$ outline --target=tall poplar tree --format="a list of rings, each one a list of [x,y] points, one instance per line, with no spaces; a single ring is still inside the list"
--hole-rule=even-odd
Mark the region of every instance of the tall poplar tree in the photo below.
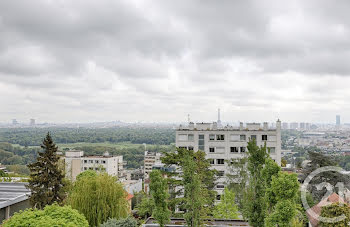
[[[66,196],[64,188],[64,174],[62,170],[59,166],[59,157],[57,154],[58,147],[56,146],[51,137],[50,133],[47,133],[46,137],[43,141],[41,147],[44,151],[38,153],[37,161],[33,163],[28,165],[28,167],[31,173],[30,174],[29,183],[27,187],[31,190],[31,194],[30,199],[31,204],[34,208],[43,209],[46,205],[50,205],[56,202],[61,205]]]
[[[153,199],[155,206],[152,216],[156,219],[160,227],[164,227],[170,220],[170,216],[171,212],[168,208],[167,200],[169,196],[168,193],[168,187],[166,179],[163,178],[161,172],[158,170],[153,170],[150,174],[150,193]]]

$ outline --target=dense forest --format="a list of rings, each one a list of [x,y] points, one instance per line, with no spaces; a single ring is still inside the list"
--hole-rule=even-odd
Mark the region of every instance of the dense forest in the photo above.
[[[18,144],[22,146],[39,146],[48,131],[52,134],[53,139],[57,144],[68,143],[76,143],[80,142],[95,143],[110,142],[108,143],[128,142],[136,144],[144,144],[142,143],[151,144],[168,145],[175,142],[175,130],[168,128],[129,128],[125,127],[111,128],[56,128],[52,127],[50,128],[0,128],[0,142],[7,142],[13,144]]]

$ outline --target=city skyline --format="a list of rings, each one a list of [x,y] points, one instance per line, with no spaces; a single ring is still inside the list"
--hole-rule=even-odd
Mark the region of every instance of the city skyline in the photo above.
[[[350,81],[350,67],[348,63],[350,40],[349,1],[302,1],[283,2],[275,0],[206,2],[198,1],[125,1],[43,1],[34,2],[4,1],[0,3],[0,104],[0,122],[7,123],[14,119],[24,123],[34,118],[39,122],[69,123],[78,122],[97,122],[119,120],[126,122],[185,122],[189,113],[195,121],[216,121],[216,109],[221,107],[223,121],[272,122],[278,119],[289,122],[334,122],[334,116],[340,114],[344,123],[350,122],[350,92],[348,88]]]

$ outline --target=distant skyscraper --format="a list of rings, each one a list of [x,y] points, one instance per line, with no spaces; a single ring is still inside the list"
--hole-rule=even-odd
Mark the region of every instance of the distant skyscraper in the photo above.
[[[218,115],[217,126],[220,127],[222,126],[220,116],[220,107],[218,110]]]
[[[290,123],[290,129],[296,130],[297,128],[298,130],[298,123],[297,122],[294,122]]]
[[[30,119],[30,125],[35,125],[35,119]]]
[[[340,126],[340,115],[336,115],[336,125],[339,126]]]
[[[289,129],[289,124],[287,122],[283,122],[282,125],[282,129],[286,130]]]
[[[18,124],[17,120],[15,119],[13,119],[12,122],[13,126],[14,125]]]
[[[305,128],[305,123],[303,122],[302,121],[299,125],[301,126],[299,128],[302,130],[306,129]]]

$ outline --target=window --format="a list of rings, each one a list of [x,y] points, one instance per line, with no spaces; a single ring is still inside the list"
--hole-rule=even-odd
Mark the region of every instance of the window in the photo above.
[[[246,135],[240,135],[240,141],[246,141]]]
[[[187,134],[179,134],[178,137],[178,141],[187,141],[187,137],[188,139]]]
[[[226,136],[222,135],[216,135],[216,139],[219,140],[224,140],[224,137]]]
[[[99,170],[100,169],[96,167],[95,170]]]
[[[214,141],[215,139],[215,135],[214,134],[210,134],[209,136],[209,140]]]
[[[256,142],[257,136],[255,135],[251,135],[251,140],[255,140]]]
[[[218,176],[222,177],[223,175],[224,177],[225,172],[226,171],[218,171]]]
[[[90,162],[92,165],[93,161],[94,160],[89,160],[89,164]]]
[[[198,135],[198,149],[202,151],[204,151],[205,146],[204,141],[204,135],[202,134],[200,135]]]
[[[214,159],[209,159],[209,163],[212,165],[214,165],[215,164]]]
[[[84,170],[87,170],[87,167],[84,167]]]
[[[87,160],[84,160],[84,163],[87,163]]]
[[[194,149],[191,145],[190,147],[189,145],[188,150],[194,150]]]
[[[194,135],[192,134],[188,134],[188,141],[193,141],[194,139]]]
[[[219,189],[222,189],[226,186],[222,185],[217,185],[218,190]]]
[[[102,160],[102,163],[105,164],[107,162],[104,160]]]
[[[93,170],[93,168],[91,167],[89,167],[89,170]]]
[[[217,164],[219,165],[223,165],[224,163],[224,159],[217,159]]]
[[[263,141],[267,141],[267,135],[262,135],[262,139]]]
[[[183,146],[178,147],[181,149],[187,149],[187,147]]]
[[[95,164],[96,162],[98,165],[99,161],[100,160],[95,160]]]
[[[216,200],[221,200],[221,195],[217,195],[216,198]]]
[[[271,154],[275,154],[275,147],[271,147],[267,149],[269,150]]]
[[[238,148],[236,147],[232,147],[230,149],[232,154],[233,153],[237,153],[238,152]]]
[[[235,135],[231,134],[230,137],[230,141],[239,141],[240,139],[240,135]]]
[[[240,152],[243,153],[245,152],[246,148],[244,147],[240,147]]]
[[[214,153],[215,152],[215,148],[214,147],[210,147],[209,150],[210,153]]]

